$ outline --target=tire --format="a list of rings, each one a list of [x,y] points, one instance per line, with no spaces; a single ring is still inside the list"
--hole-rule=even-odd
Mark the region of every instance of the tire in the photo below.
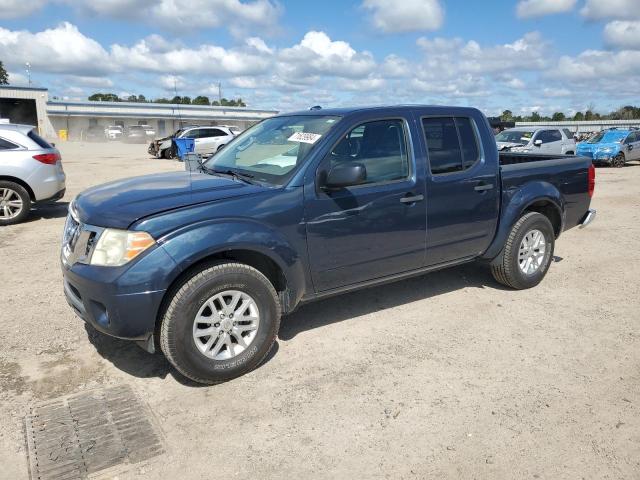
[[[0,226],[5,225],[17,224],[23,221],[28,217],[31,207],[31,199],[29,194],[23,186],[17,183],[9,181],[0,181]]]
[[[181,374],[198,383],[215,384],[241,376],[259,366],[271,349],[276,339],[280,324],[281,308],[275,289],[262,273],[250,266],[239,263],[219,263],[206,265],[183,282],[174,292],[163,316],[159,333],[160,347],[167,359]],[[242,309],[247,296],[253,302],[255,309],[250,305],[250,313],[257,314],[257,329],[247,332],[247,336],[241,337],[246,345],[240,353],[230,358],[217,359],[204,353],[199,348],[209,348],[208,354],[213,355],[217,345],[220,356],[231,355],[230,349],[234,351],[241,348],[236,333],[217,335],[226,328],[237,328],[230,326],[232,316],[227,313],[226,319],[218,321],[218,316],[223,309],[218,301],[212,299],[223,292],[239,292],[246,296],[236,302],[241,305],[235,311],[237,324],[256,321],[242,315]],[[213,329],[217,333],[196,338],[196,330]],[[206,324],[196,321],[196,317],[210,319]],[[226,342],[228,337],[232,347],[218,345],[222,341]],[[206,305],[214,305],[218,310],[214,311]],[[210,348],[203,344],[213,342]]]
[[[162,157],[166,159],[173,159],[173,151],[172,147],[170,147],[162,151]]]
[[[523,215],[512,227],[502,252],[491,265],[492,274],[499,283],[518,290],[534,287],[540,283],[548,271],[554,251],[555,236],[552,224],[546,216],[536,212],[530,212]],[[519,261],[520,251],[524,238],[536,231],[540,232],[544,238],[544,252],[540,259],[540,265],[533,271],[526,273],[522,269]],[[523,265],[533,267],[525,261]],[[538,248],[538,256],[542,249]]]
[[[619,154],[615,156],[612,160],[611,165],[612,166],[616,168],[620,168],[624,167],[626,160],[624,154],[625,153],[620,152]]]
[[[575,152],[571,151],[568,151],[564,153],[567,155],[574,155]]]

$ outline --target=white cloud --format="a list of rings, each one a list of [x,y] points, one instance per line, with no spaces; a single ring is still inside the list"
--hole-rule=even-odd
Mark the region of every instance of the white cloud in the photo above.
[[[362,4],[363,8],[371,11],[371,21],[376,28],[386,33],[392,33],[416,31],[430,31],[439,29],[442,25],[444,20],[444,10],[439,1],[439,0],[364,0]]]
[[[517,6],[516,11],[518,18],[529,18],[561,13],[570,11],[575,7],[577,0],[520,0]]]
[[[581,14],[588,19],[593,20],[597,20],[610,18],[614,18],[626,20],[633,18],[640,18],[640,6],[638,0],[586,0],[585,6],[581,9]]]
[[[47,0],[0,0],[0,18],[3,19],[18,18],[30,15],[39,10],[47,3]]]
[[[9,85],[20,86],[28,86],[28,77],[22,73],[18,73],[9,71],[8,74],[8,79]]]
[[[155,27],[159,26],[170,29],[175,32],[186,32],[194,30],[223,27],[238,35],[258,29],[265,33],[271,33],[277,31],[277,23],[282,11],[278,3],[271,0],[105,0],[96,1],[75,0],[0,0],[0,18],[16,18],[28,16],[48,4],[70,6],[80,13],[101,18],[109,17],[124,20],[134,20],[145,21]]]
[[[615,48],[640,50],[640,21],[613,21],[606,24],[604,31],[604,40],[607,45]]]
[[[11,31],[0,27],[0,57],[9,65],[23,66],[26,61],[30,62],[33,70],[46,72],[83,74],[88,75],[99,75],[113,70],[109,55],[98,42],[84,35],[72,24],[65,22],[55,28],[36,33],[25,31]]]

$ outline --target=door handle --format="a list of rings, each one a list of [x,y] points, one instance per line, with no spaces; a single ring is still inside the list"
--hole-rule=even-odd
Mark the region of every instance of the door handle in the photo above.
[[[494,188],[494,185],[492,184],[486,184],[482,183],[474,187],[474,190],[480,192],[489,190]]]
[[[400,202],[403,203],[407,204],[414,203],[421,201],[424,199],[424,195],[420,194],[421,195],[411,195],[405,196],[400,199]]]

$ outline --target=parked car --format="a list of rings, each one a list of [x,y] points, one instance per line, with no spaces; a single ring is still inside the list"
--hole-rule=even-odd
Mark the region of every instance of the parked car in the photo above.
[[[149,140],[149,138],[153,139],[155,137],[156,133],[155,129],[152,127],[148,125],[141,125],[144,130],[146,135]]]
[[[574,154],[576,150],[576,145],[573,137],[573,133],[567,129],[552,127],[545,127],[537,126],[535,127],[518,127],[504,130],[496,135],[495,139],[500,151],[507,151],[527,153],[558,154]]]
[[[103,128],[99,126],[90,126],[87,130],[83,132],[83,140],[90,142],[105,142],[104,132]]]
[[[31,207],[46,202],[53,202],[63,197],[65,193],[65,177],[59,152],[55,147],[39,136],[33,126],[12,124],[0,124],[0,226],[18,223],[24,221],[29,214]]]
[[[127,131],[125,141],[129,143],[145,143],[147,140],[147,134],[143,126],[137,125],[134,125],[127,127]]]
[[[212,154],[216,152],[233,139],[236,135],[231,127],[225,126],[206,127],[204,126],[195,126],[191,127],[186,127],[177,131],[171,136],[162,138],[151,142],[148,149],[148,153],[158,158],[174,158],[176,154],[173,148],[172,140],[176,138],[193,138],[195,141],[195,153],[203,155]]]
[[[64,290],[69,303],[79,316],[105,334],[136,341],[151,352],[158,347],[181,373],[197,382],[214,383],[237,377],[258,366],[269,352],[278,334],[281,314],[288,314],[302,303],[475,260],[489,264],[497,282],[521,290],[539,284],[552,263],[555,241],[564,230],[591,223],[596,213],[589,208],[595,182],[593,163],[584,157],[498,153],[491,128],[480,110],[460,107],[403,106],[305,111],[271,117],[247,130],[202,165],[202,172],[173,172],[120,180],[81,192],[70,205],[61,252]],[[403,329],[390,320],[389,329]]]
[[[619,168],[624,166],[626,162],[634,160],[640,160],[640,130],[636,129],[628,129],[612,128],[598,133],[587,140],[577,144],[577,155],[590,157],[595,164],[605,164]]]
[[[117,126],[109,126],[105,128],[104,133],[105,137],[109,140],[117,140],[122,139],[123,135],[123,128],[120,126],[115,125]]]

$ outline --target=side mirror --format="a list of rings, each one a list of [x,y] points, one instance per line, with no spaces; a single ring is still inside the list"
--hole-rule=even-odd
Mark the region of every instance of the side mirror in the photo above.
[[[328,189],[338,189],[365,183],[367,178],[366,169],[364,165],[356,163],[345,165],[341,165],[333,167],[328,174],[324,183],[324,187]]]
[[[534,146],[538,146],[537,147],[541,146],[543,142],[541,141],[543,140],[538,139],[534,141]]]

